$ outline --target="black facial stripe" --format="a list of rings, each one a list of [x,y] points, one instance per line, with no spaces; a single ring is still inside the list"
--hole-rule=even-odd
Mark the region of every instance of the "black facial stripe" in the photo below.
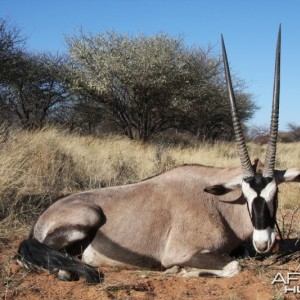
[[[244,181],[248,183],[249,183],[250,187],[254,190],[255,190],[258,195],[260,195],[261,192],[267,185],[269,183],[274,179],[269,177],[264,177],[260,174],[256,174],[252,177],[244,178]]]
[[[260,230],[265,229],[268,227],[274,228],[276,219],[277,203],[277,190],[275,194],[274,199],[270,199],[271,201],[267,203],[265,199],[261,197],[261,193],[271,181],[274,179],[270,177],[263,177],[262,174],[255,174],[253,177],[245,178],[244,179],[256,193],[257,197],[253,199],[251,210],[251,214],[250,214],[252,222],[254,228]],[[271,205],[271,211],[269,210]],[[273,205],[273,210],[272,208]],[[248,209],[249,211],[249,206]],[[272,211],[272,216],[271,214]]]
[[[264,199],[259,196],[253,200],[252,207],[252,214],[251,218],[254,228],[260,230],[265,229],[268,227],[274,228],[275,222],[275,216],[276,214],[274,213],[274,216],[271,216],[269,208],[267,203]],[[276,211],[276,203],[274,206],[274,212],[277,212]]]

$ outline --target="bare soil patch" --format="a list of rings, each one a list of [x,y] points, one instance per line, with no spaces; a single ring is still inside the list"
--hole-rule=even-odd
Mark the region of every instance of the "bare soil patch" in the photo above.
[[[104,280],[101,284],[93,285],[87,285],[83,279],[73,282],[63,282],[47,272],[29,272],[20,267],[13,259],[20,242],[26,235],[22,234],[18,237],[0,237],[0,299],[70,299],[74,300],[81,299],[134,299],[138,300],[149,299],[205,299],[209,300],[218,299],[222,300],[261,299],[300,299],[300,294],[284,293],[284,283],[271,284],[275,276],[279,271],[284,277],[289,272],[300,272],[300,242],[297,237],[292,236],[293,230],[289,227],[289,237],[285,239],[285,246],[280,241],[278,245],[279,251],[267,257],[256,257],[240,259],[243,270],[239,275],[232,278],[184,278],[177,276],[166,276],[159,272],[144,270],[128,270],[106,267],[101,269],[105,276]],[[300,275],[298,280],[291,282],[289,286],[298,285],[300,291]],[[294,225],[299,226],[295,220]]]

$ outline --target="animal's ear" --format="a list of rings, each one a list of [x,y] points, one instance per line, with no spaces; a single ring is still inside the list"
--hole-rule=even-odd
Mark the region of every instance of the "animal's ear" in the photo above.
[[[225,185],[212,185],[214,186],[209,186],[204,189],[205,192],[210,193],[216,195],[222,195],[226,194],[232,190],[227,188],[226,189]]]
[[[216,195],[224,195],[236,189],[241,187],[242,181],[242,176],[237,176],[226,183],[209,186],[204,189],[205,192],[210,193]]]
[[[275,176],[276,180],[278,183],[279,184],[283,182],[300,182],[300,169],[296,168],[290,168],[286,170],[275,170]]]

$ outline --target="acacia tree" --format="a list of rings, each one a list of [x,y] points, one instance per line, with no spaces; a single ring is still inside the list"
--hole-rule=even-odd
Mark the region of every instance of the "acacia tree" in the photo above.
[[[0,98],[1,120],[10,122],[19,123],[24,127],[29,128],[34,128],[41,127],[45,122],[47,118],[57,106],[69,99],[70,95],[66,79],[67,74],[67,70],[65,62],[66,59],[59,55],[54,55],[47,53],[33,54],[29,53],[24,50],[25,39],[21,37],[19,29],[10,25],[6,20],[0,20]]]
[[[188,130],[202,137],[216,138],[220,136],[220,132],[232,135],[229,105],[220,59],[213,56],[210,49],[192,48],[185,47],[182,38],[173,38],[161,33],[153,37],[120,35],[114,32],[101,33],[94,35],[81,33],[67,39],[72,66],[72,83],[73,91],[83,96],[88,95],[89,101],[96,101],[100,109],[108,116],[130,137],[145,140],[162,131],[174,127]],[[241,92],[237,94],[238,101],[242,103],[241,119],[244,120],[252,116],[255,107],[249,95]]]
[[[20,31],[17,27],[13,26],[6,20],[0,18],[0,59],[1,63],[0,74],[0,78],[2,79],[9,76],[14,69],[15,64],[20,54],[23,50],[24,46],[25,38],[21,36]]]
[[[148,38],[144,36],[132,37],[125,35],[120,35],[114,32],[108,32],[104,34],[88,35],[81,32],[78,36],[71,37],[67,40],[72,61],[76,67],[73,74],[73,89],[80,93],[98,94],[97,100],[104,104],[106,111],[130,138],[136,138],[144,140],[148,140],[151,136],[171,127],[179,126],[183,115],[191,108],[191,104],[199,95],[200,91],[210,84],[211,79],[218,74],[220,62],[210,55],[210,49],[205,50],[199,49],[186,49],[181,38],[172,38],[162,34]]]
[[[199,140],[207,141],[224,140],[232,140],[234,137],[231,113],[229,105],[228,92],[224,84],[218,85],[217,83],[215,86],[202,92],[200,96],[193,103],[193,109],[188,116],[185,123],[185,129],[195,134]],[[244,122],[248,121],[252,116],[257,107],[252,100],[252,95],[245,93],[239,88],[239,83],[235,87],[235,96],[238,108],[238,112],[239,118],[245,127]]]
[[[22,37],[18,28],[12,25],[5,19],[0,19],[0,123],[7,121],[12,122],[13,114],[9,106],[8,99],[10,96],[10,92],[8,88],[7,84],[11,79],[16,77],[17,71],[17,66],[23,51],[25,40],[26,39]]]
[[[65,80],[66,73],[65,62],[61,56],[48,54],[44,53],[40,54],[30,54],[23,52],[16,65],[16,74],[12,77],[5,81],[7,93],[6,100],[9,109],[16,115],[24,128],[38,128],[43,125],[53,109],[60,104],[70,98],[69,90]]]

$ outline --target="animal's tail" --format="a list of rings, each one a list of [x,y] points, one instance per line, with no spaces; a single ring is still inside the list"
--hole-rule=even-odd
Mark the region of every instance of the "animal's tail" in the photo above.
[[[39,268],[43,268],[53,272],[60,270],[66,271],[76,275],[85,277],[87,282],[93,284],[100,283],[103,279],[103,274],[99,273],[97,270],[74,257],[64,253],[60,252],[49,247],[43,244],[35,239],[27,239],[21,242],[16,256],[17,260],[25,267],[32,270],[36,270]]]

